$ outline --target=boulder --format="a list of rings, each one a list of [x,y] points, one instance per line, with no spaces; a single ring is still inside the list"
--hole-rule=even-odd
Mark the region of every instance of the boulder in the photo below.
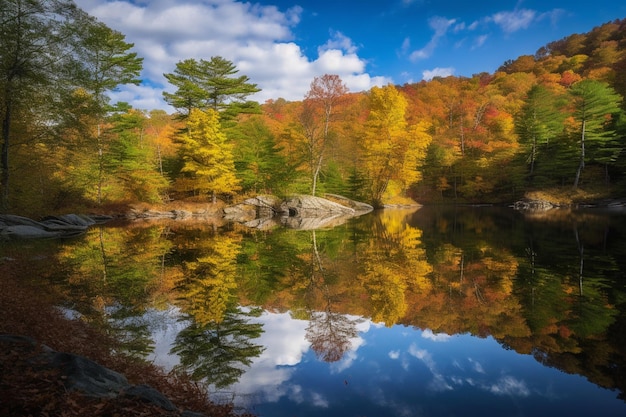
[[[226,220],[244,223],[250,222],[259,219],[269,219],[275,216],[280,207],[281,201],[277,197],[269,195],[260,195],[255,197],[247,199],[241,203],[224,208],[224,216]]]
[[[36,221],[25,217],[13,215],[0,215],[0,238],[9,239],[14,238],[21,239],[53,238],[60,237],[69,237],[84,233],[89,227],[97,223],[101,223],[111,219],[110,217],[102,216],[95,218],[72,214],[58,216],[50,216],[45,218],[40,221]]]
[[[104,367],[82,356],[69,353],[51,351],[42,355],[41,359],[44,360],[48,367],[59,370],[64,377],[64,384],[67,389],[79,391],[88,396],[103,398],[108,397],[110,398],[118,396],[123,390],[130,387],[126,377],[114,371]]]
[[[22,352],[27,364],[35,371],[52,369],[59,371],[59,377],[67,390],[78,392],[85,396],[97,398],[133,398],[153,404],[167,411],[178,411],[177,407],[162,393],[148,385],[143,384],[137,385],[130,384],[125,376],[82,356],[75,354],[55,351],[44,345],[40,345],[32,338],[18,335],[0,334],[0,349]],[[201,417],[206,415],[185,410],[181,415]],[[7,364],[0,364],[1,368]]]
[[[355,215],[356,213],[355,209],[343,205],[323,198],[307,195],[295,195],[281,203],[281,211],[287,214],[291,217],[325,217],[331,214],[336,215]]]
[[[272,195],[261,195],[248,199],[241,203],[224,209],[224,216],[226,220],[239,222],[250,228],[268,229],[281,224],[289,228],[310,230],[325,227],[333,227],[343,223],[352,217],[372,211],[373,207],[367,204],[357,202],[341,196],[329,194],[329,199],[306,195],[295,195],[283,201]]]
[[[513,203],[513,209],[521,211],[546,211],[555,208],[553,204],[547,201],[541,200],[521,200]]]
[[[328,194],[328,193],[324,195],[328,200],[334,201],[345,206],[352,208],[357,212],[361,213],[365,213],[373,211],[373,206],[369,204],[353,200],[343,196],[335,194]]]

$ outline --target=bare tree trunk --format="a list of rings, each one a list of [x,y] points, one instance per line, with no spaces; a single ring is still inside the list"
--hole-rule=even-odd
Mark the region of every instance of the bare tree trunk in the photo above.
[[[583,119],[582,124],[581,145],[581,149],[580,160],[576,175],[574,184],[573,189],[577,189],[579,182],[580,177],[585,165],[585,136],[586,120]]]
[[[2,194],[0,198],[0,211],[6,211],[9,207],[9,179],[10,175],[9,168],[9,151],[10,129],[12,104],[10,99],[8,96],[5,100],[5,110],[2,125],[2,144],[0,160],[1,173],[0,178],[0,188]]]

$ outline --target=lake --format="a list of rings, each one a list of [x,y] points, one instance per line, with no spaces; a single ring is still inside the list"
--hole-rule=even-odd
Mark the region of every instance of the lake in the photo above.
[[[42,284],[58,286],[67,297],[60,308],[71,318],[80,317],[119,337],[127,351],[170,369],[181,367],[212,386],[215,401],[230,401],[259,416],[555,416],[626,416],[626,215],[620,211],[582,210],[526,214],[502,207],[431,207],[409,210],[393,209],[370,213],[331,228],[312,230],[277,228],[259,230],[232,223],[219,224],[194,221],[113,223],[91,228],[86,235],[66,240],[2,243],[0,257],[16,250],[31,252],[33,261],[51,263],[49,276],[42,277]]]

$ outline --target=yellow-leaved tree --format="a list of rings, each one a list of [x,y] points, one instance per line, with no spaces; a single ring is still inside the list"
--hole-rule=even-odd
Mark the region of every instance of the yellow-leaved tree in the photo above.
[[[187,130],[181,136],[181,153],[184,164],[181,172],[187,174],[186,182],[181,180],[178,184],[197,193],[204,193],[211,194],[214,203],[218,194],[232,194],[240,189],[239,181],[236,177],[232,145],[221,130],[218,112],[212,109],[205,110],[192,109],[186,122]]]
[[[363,145],[364,168],[370,184],[370,196],[372,203],[376,206],[382,206],[383,196],[392,183],[399,192],[405,191],[413,183],[421,179],[421,173],[418,169],[424,158],[432,137],[427,133],[428,126],[427,122],[421,122],[414,126],[409,126],[406,120],[407,100],[392,84],[382,87],[373,87],[369,93],[370,111],[366,124],[366,130]]]

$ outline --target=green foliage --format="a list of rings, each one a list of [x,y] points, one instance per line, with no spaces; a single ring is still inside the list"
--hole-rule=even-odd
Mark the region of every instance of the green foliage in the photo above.
[[[579,163],[574,182],[574,188],[578,187],[580,177],[587,161],[596,161],[608,164],[613,161],[620,152],[624,144],[614,140],[615,132],[612,118],[621,110],[619,106],[622,99],[608,84],[594,80],[583,80],[571,86],[570,94],[574,108],[573,117],[579,124],[572,130],[579,138]]]
[[[563,104],[558,102],[559,98],[545,87],[540,85],[535,85],[530,90],[523,106],[516,118],[516,132],[519,137],[521,147],[521,151],[528,167],[528,173],[531,178],[535,172],[535,165],[538,159],[542,158],[541,152],[562,132],[563,126],[563,122],[565,115],[560,111],[559,106]]]
[[[235,144],[235,163],[238,178],[241,179],[242,192],[265,193],[280,195],[285,194],[288,186],[294,176],[295,170],[288,165],[285,157],[281,154],[282,150],[277,144],[274,136],[264,122],[262,118],[254,116],[240,122],[227,132]]]
[[[188,117],[193,109],[206,110],[211,109],[220,113],[222,120],[228,121],[234,119],[239,113],[258,113],[258,104],[245,100],[248,96],[260,91],[255,84],[250,83],[246,75],[236,76],[238,71],[233,63],[217,55],[208,61],[203,59],[198,60],[192,59],[187,59],[178,63],[174,72],[163,74],[166,78],[177,90],[173,93],[163,92],[164,100],[178,110],[183,118]]]
[[[154,149],[149,147],[143,140],[145,120],[145,114],[130,109],[128,112],[114,115],[111,119],[113,126],[110,131],[114,134],[111,140],[110,148],[105,157],[105,165],[110,175],[121,188],[125,191],[125,195],[132,196],[133,200],[156,203],[162,201],[162,197],[169,184],[166,178],[157,171],[156,158],[154,154]]]

